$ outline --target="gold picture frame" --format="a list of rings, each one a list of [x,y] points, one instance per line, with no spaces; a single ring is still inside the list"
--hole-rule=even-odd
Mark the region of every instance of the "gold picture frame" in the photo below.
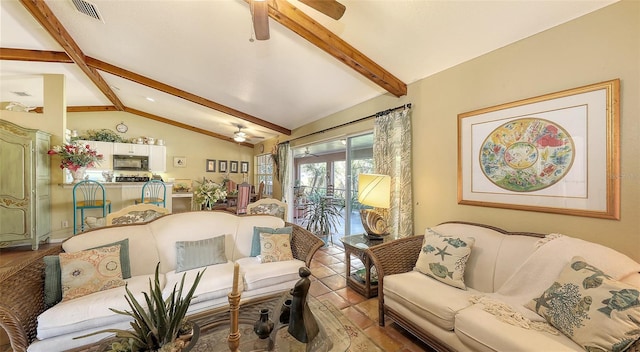
[[[462,204],[611,219],[620,219],[620,167],[619,112],[620,80],[617,79],[464,113],[458,115],[458,203]]]

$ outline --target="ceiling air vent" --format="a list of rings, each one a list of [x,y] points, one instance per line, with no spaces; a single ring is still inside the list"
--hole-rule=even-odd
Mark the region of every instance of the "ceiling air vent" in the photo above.
[[[77,11],[97,20],[104,22],[97,7],[93,4],[89,2],[82,0],[70,0],[73,4]]]
[[[14,91],[10,92],[18,96],[23,97],[30,97],[31,95],[29,93],[21,91]]]

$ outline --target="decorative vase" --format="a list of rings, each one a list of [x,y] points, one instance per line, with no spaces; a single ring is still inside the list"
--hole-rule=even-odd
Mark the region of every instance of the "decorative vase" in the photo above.
[[[282,308],[281,309],[281,313],[279,319],[280,323],[284,324],[288,324],[289,323],[292,300],[291,299],[287,299],[283,304]]]
[[[254,331],[260,339],[265,339],[269,337],[274,327],[274,323],[269,318],[269,309],[264,308],[260,310],[260,315],[259,319],[255,322],[254,327]]]
[[[81,167],[74,171],[72,170],[68,170],[70,171],[73,178],[73,183],[77,183],[84,180],[85,178],[86,167]]]

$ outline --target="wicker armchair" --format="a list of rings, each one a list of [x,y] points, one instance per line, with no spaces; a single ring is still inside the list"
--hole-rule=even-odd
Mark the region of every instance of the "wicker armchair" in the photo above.
[[[319,238],[312,234],[307,230],[293,223],[286,223],[286,226],[291,226],[293,229],[291,241],[291,246],[293,257],[299,260],[303,260],[308,268],[309,267],[313,256],[317,250],[324,246],[324,242]]]
[[[62,250],[61,245],[57,244],[45,249],[31,252],[27,259],[18,262],[0,266],[0,327],[6,331],[13,351],[20,352],[26,351],[28,345],[36,338],[37,316],[45,310],[44,297],[44,264],[43,257],[49,255],[58,255]]]

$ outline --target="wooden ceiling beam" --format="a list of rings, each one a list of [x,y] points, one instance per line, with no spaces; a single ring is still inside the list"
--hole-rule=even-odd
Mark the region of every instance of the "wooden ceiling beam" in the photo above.
[[[28,61],[39,62],[66,63],[73,63],[73,61],[65,52],[51,51],[33,50],[9,48],[0,48],[0,60]]]
[[[334,57],[361,74],[393,95],[399,97],[407,94],[407,85],[399,79],[359,51],[341,39],[326,28],[318,23],[286,0],[269,0],[269,16],[279,23],[296,33],[311,43]],[[251,0],[244,0],[248,2]]]
[[[64,27],[43,0],[19,0],[23,5],[32,15],[62,47],[68,55],[110,101],[115,106],[122,112],[125,107],[115,93],[95,69],[87,65],[85,61],[85,55]]]
[[[106,72],[137,83],[189,101],[215,110],[261,126],[286,135],[291,135],[291,130],[229,107],[163,83],[141,75],[110,64],[91,57],[86,57],[85,59],[88,65],[92,68]]]
[[[212,132],[196,127],[182,123],[166,118],[156,115],[148,113],[136,109],[128,108],[123,111],[133,114],[153,120],[181,128],[212,137],[239,144],[243,146],[253,148],[255,145],[245,142],[239,143],[234,141],[233,138]]]
[[[116,111],[120,111],[114,106],[68,106],[67,108],[67,112],[75,113],[76,112],[97,112]],[[43,111],[43,107],[38,107],[32,111],[38,113],[42,113]]]

